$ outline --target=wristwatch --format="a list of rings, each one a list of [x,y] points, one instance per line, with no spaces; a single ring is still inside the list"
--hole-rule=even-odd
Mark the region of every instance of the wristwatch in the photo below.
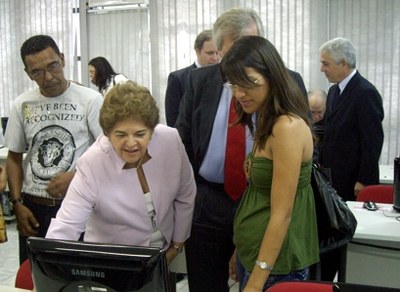
[[[273,266],[269,265],[267,262],[256,260],[256,265],[260,267],[260,269],[265,270],[271,271],[273,270]]]
[[[171,244],[171,247],[179,254],[183,252],[183,246],[181,247],[176,244]]]
[[[20,198],[15,198],[17,199],[12,199],[11,201],[12,205],[15,205],[19,203],[23,204],[23,200]]]

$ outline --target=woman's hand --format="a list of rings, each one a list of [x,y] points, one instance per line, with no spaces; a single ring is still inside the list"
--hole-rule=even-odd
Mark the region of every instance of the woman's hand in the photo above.
[[[175,258],[178,254],[172,247],[169,247],[166,252],[166,253],[165,257],[166,255],[167,264],[170,265],[170,264]]]
[[[242,292],[263,292],[263,290],[255,287],[251,287],[248,285],[247,284],[245,288],[244,288]]]
[[[245,287],[242,292],[263,292],[263,288],[265,281],[264,283],[256,280],[255,275],[253,274],[251,274],[247,283]]]
[[[229,262],[229,274],[230,278],[236,282],[238,282],[239,281],[237,273],[237,263],[236,248],[233,253]]]
[[[166,252],[166,256],[167,264],[169,265],[174,259],[177,255],[183,251],[184,243],[185,242],[172,242]]]

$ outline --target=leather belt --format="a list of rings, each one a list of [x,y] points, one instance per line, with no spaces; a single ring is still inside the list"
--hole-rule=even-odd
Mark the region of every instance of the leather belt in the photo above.
[[[35,196],[25,193],[23,193],[23,200],[27,200],[31,202],[32,203],[39,205],[52,206],[57,206],[61,205],[62,201],[62,199],[48,198]]]

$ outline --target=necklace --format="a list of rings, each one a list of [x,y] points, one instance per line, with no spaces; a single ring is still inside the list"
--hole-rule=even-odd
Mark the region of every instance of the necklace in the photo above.
[[[256,150],[256,146],[254,141],[253,140],[253,145],[251,153],[247,156],[243,166],[244,170],[245,176],[248,182],[251,182],[251,172],[252,164]]]
[[[136,167],[133,163],[125,163],[124,167],[122,168],[127,169],[136,168],[137,170],[142,167],[142,162],[144,158],[147,154],[147,150],[146,153],[142,156],[140,158],[137,164],[136,163]]]
[[[248,182],[250,182],[251,176],[252,159],[252,158],[251,154],[250,156],[246,158],[244,165],[244,170],[245,176]]]

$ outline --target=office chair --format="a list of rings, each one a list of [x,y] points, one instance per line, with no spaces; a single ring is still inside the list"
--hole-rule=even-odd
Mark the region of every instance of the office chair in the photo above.
[[[275,284],[266,290],[266,292],[322,292],[331,292],[340,291],[339,287],[335,283],[323,282],[301,281],[282,281],[284,282],[279,282]]]
[[[31,268],[29,260],[29,258],[22,263],[17,272],[16,278],[15,281],[15,288],[25,289],[30,291],[33,290],[34,286],[31,273]]]
[[[369,201],[373,201],[379,203],[384,203],[393,204],[394,199],[393,192],[394,190],[393,185],[385,185],[381,184],[379,185],[371,185],[367,186],[359,192],[359,193],[357,197],[357,201],[363,201],[361,202]]]

